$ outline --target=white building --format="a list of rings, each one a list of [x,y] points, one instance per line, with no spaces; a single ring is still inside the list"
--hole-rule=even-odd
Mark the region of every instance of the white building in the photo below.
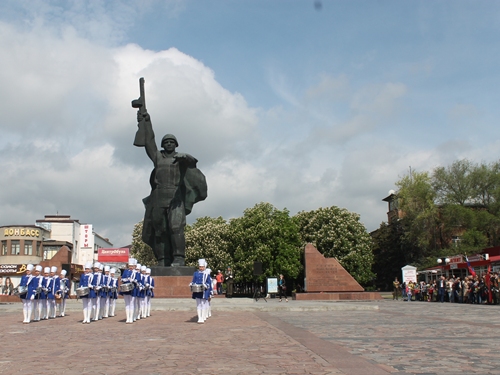
[[[46,241],[64,241],[73,244],[71,264],[83,265],[87,262],[92,262],[97,259],[98,249],[112,247],[113,245],[108,239],[102,237],[93,231],[93,224],[81,224],[78,219],[71,219],[70,215],[45,215],[44,219],[36,220],[36,225],[50,232],[50,239],[43,239]]]

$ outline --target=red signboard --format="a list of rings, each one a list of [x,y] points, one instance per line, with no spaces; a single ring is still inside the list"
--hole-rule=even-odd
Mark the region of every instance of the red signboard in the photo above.
[[[129,257],[129,248],[99,248],[98,251],[98,261],[102,263],[110,262],[117,263],[128,263]]]

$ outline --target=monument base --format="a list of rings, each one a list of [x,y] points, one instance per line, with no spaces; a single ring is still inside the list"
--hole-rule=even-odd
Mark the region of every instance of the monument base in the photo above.
[[[292,293],[292,299],[297,300],[314,300],[343,301],[361,301],[380,300],[383,298],[379,292],[307,292],[305,293]]]
[[[162,266],[151,266],[151,276],[155,277],[162,276],[188,276],[192,277],[196,269],[195,267],[185,266],[166,267]]]
[[[193,273],[192,271],[190,276],[158,276],[154,277],[155,285],[154,294],[156,298],[191,298],[192,296],[189,285],[191,283],[194,271]]]

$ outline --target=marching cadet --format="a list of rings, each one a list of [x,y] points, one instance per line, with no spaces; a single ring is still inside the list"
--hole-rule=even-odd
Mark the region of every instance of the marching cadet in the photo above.
[[[110,274],[110,266],[106,265],[104,268],[103,284],[103,288],[101,300],[101,311],[102,309],[101,316],[104,318],[108,318],[109,311],[110,295],[111,284],[112,280]]]
[[[110,271],[110,275],[111,283],[110,281],[109,304],[109,316],[114,318],[115,314],[116,302],[118,295],[117,291],[118,285],[118,281],[115,277],[116,268],[111,268]]]
[[[205,320],[211,317],[211,301],[213,293],[213,284],[211,280],[211,271],[213,271],[209,268],[206,268],[205,272],[207,275],[207,284],[208,282],[210,286],[209,288],[209,292],[208,297],[205,302],[205,307],[206,307],[204,316]]]
[[[53,320],[56,316],[56,302],[55,297],[58,292],[59,294],[60,285],[59,278],[56,273],[57,273],[57,266],[52,266],[50,270],[50,276],[48,282],[47,305],[47,317]]]
[[[147,289],[146,294],[145,300],[146,298],[146,317],[150,317],[151,307],[151,299],[154,298],[154,278],[150,275],[151,273],[151,269],[147,267],[146,272],[146,285]]]
[[[123,287],[120,291],[120,294],[123,295],[125,303],[126,320],[126,324],[134,323],[134,303],[135,305],[134,297],[134,293],[136,280],[136,276],[135,267],[137,263],[137,260],[131,257],[128,262],[128,269],[124,270],[124,271],[121,277],[121,285],[133,284],[129,288],[131,290],[122,291]]]
[[[66,301],[69,297],[69,289],[70,285],[69,280],[66,276],[67,272],[66,270],[61,270],[59,277],[60,288],[59,289],[61,298],[60,301],[59,308],[59,312],[58,316],[60,317],[64,317],[65,315]]]
[[[50,281],[50,267],[45,267],[43,271],[44,271],[42,279],[42,290],[40,294],[40,298],[41,312],[40,320],[47,320],[48,318],[48,298],[47,298],[50,286],[49,287]]]
[[[147,267],[145,265],[141,266],[141,285],[142,287],[139,293],[139,302],[140,312],[138,315],[138,319],[142,318],[146,318],[146,294],[147,290],[146,283],[146,271]]]
[[[43,283],[43,276],[41,275],[42,269],[42,265],[36,265],[34,273],[34,278],[31,283],[29,289],[30,299],[33,304],[34,317],[33,321],[40,321],[42,312],[42,302],[45,302],[41,298]]]
[[[93,283],[92,285],[93,279],[93,274],[91,273],[92,263],[88,261],[85,265],[84,274],[81,275],[79,285],[80,288],[85,288],[85,287],[89,288],[89,293],[85,295],[79,297],[82,299],[83,307],[83,313],[84,317],[82,323],[83,324],[89,324],[91,320],[92,306],[92,299],[90,295],[90,291],[92,291]]]
[[[99,271],[100,263],[96,262],[93,268],[94,271],[92,281],[92,287],[90,291],[90,296],[92,303],[92,321],[98,321],[98,317],[100,306],[100,297],[99,295],[101,287],[101,275],[102,275]]]
[[[23,323],[30,323],[32,310],[32,301],[30,298],[29,287],[33,279],[33,275],[31,274],[34,268],[33,264],[28,264],[26,268],[26,273],[22,277],[18,288],[19,288],[20,292],[19,296],[22,302],[23,306],[23,316],[24,318]],[[21,294],[21,288],[26,291]]]
[[[134,322],[139,319],[140,319],[140,304],[141,298],[140,296],[143,289],[141,270],[141,264],[137,262],[135,270],[135,274],[136,286],[134,290],[134,311],[133,320]]]
[[[204,313],[204,305],[206,300],[208,296],[207,292],[209,288],[209,284],[207,284],[207,276],[205,272],[206,264],[205,259],[199,259],[198,262],[199,266],[197,271],[193,275],[193,279],[189,286],[196,285],[201,285],[203,290],[204,291],[194,292],[192,294],[192,298],[196,300],[197,307],[198,321],[199,324],[203,324],[205,320]]]

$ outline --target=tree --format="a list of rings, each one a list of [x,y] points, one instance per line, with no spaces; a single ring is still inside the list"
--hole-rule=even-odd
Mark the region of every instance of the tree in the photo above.
[[[462,206],[471,201],[475,196],[473,187],[472,174],[474,167],[473,163],[465,159],[453,162],[451,166],[447,167],[438,167],[433,170],[432,183],[437,196],[438,203],[449,203],[462,205]]]
[[[402,213],[402,218],[399,220],[402,228],[402,246],[408,264],[418,265],[421,260],[433,254],[438,250],[441,243],[440,223],[439,220],[438,209],[435,203],[436,194],[431,183],[431,178],[427,172],[422,172],[410,171],[410,173],[399,180],[396,185],[399,189],[397,193],[398,206]]]
[[[376,276],[376,286],[382,290],[391,290],[392,284],[394,277],[399,276],[401,272],[401,268],[407,264],[401,241],[402,228],[399,222],[389,224],[382,222],[378,230],[374,231],[372,236],[374,261],[372,269]]]
[[[234,265],[230,254],[231,244],[231,234],[229,224],[221,217],[215,218],[203,217],[197,219],[193,225],[187,225],[185,229],[186,247],[186,265],[198,267],[197,261],[201,258],[206,259],[209,268],[214,271],[219,270],[223,270],[228,267]]]
[[[267,277],[275,277],[281,273],[287,278],[293,279],[297,277],[302,269],[300,261],[302,251],[297,226],[289,215],[289,210],[279,210],[270,204],[261,202],[252,208],[245,210],[243,217],[230,220],[231,232],[233,237],[235,281],[251,280],[253,276],[253,268],[254,262],[262,262],[263,274],[258,277],[258,281],[262,281]]]
[[[134,226],[132,237],[132,246],[130,250],[130,255],[136,259],[141,265],[145,265],[149,267],[153,266],[157,264],[157,260],[150,246],[149,246],[142,241],[143,220]]]
[[[304,212],[299,212],[294,218],[299,228],[300,238],[304,247],[307,243],[311,243],[326,257],[335,257],[344,268],[361,284],[365,284],[373,280],[374,275],[371,269],[373,261],[372,244],[371,239],[364,226],[359,221],[359,215],[337,207],[333,206],[328,208],[320,208],[314,211]]]

